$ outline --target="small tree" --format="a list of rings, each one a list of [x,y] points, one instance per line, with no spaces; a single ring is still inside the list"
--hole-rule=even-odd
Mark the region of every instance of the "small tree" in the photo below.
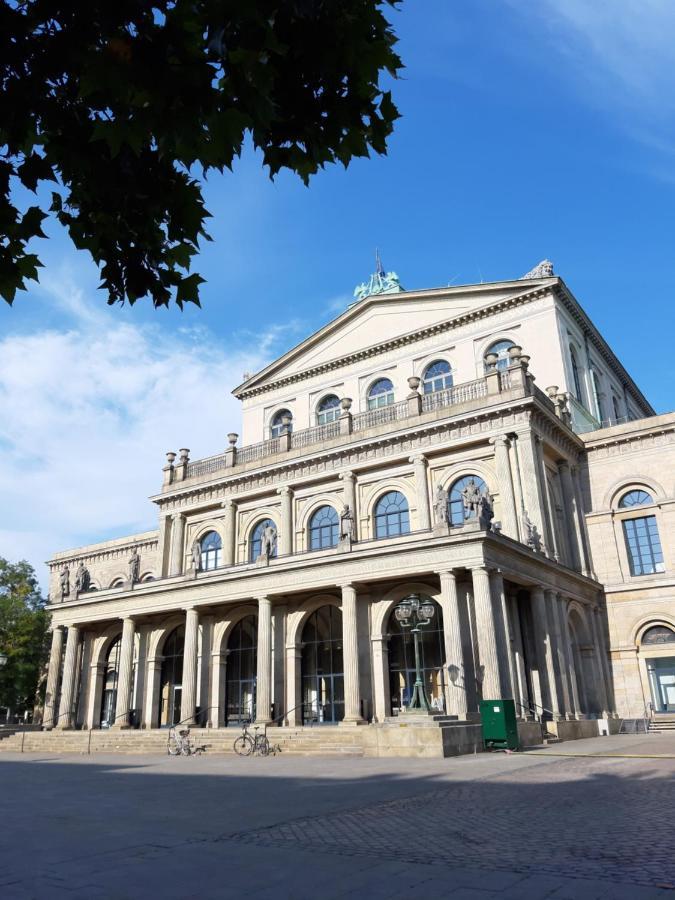
[[[398,112],[379,82],[384,71],[395,77],[402,64],[393,48],[397,40],[381,9],[400,0],[124,0],[65,4],[52,0],[0,0],[0,294],[10,305],[29,279],[36,280],[40,260],[28,245],[33,238],[45,236],[41,225],[49,210],[68,231],[76,248],[87,250],[99,266],[109,303],[150,296],[155,306],[199,301],[200,275],[188,271],[205,231],[206,212],[198,178],[231,166],[248,134],[272,177],[283,168],[296,172],[305,182],[326,164],[384,152]],[[41,181],[56,183],[49,206],[33,205],[21,212],[14,201],[17,183],[34,192]]]
[[[34,706],[39,682],[48,654],[47,638],[49,618],[44,608],[45,602],[40,593],[33,568],[24,560],[14,564],[0,557],[0,650],[8,656],[7,664],[0,671],[0,705],[19,713]]]

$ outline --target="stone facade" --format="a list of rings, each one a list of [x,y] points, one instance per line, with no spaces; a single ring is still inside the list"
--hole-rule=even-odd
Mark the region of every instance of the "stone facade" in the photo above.
[[[633,603],[641,623],[656,611],[665,624],[669,573],[635,587],[627,583],[610,543],[614,497],[623,485],[650,484],[658,498],[662,541],[674,527],[666,507],[673,486],[652,478],[641,448],[624,456],[606,450],[632,441],[658,456],[671,441],[668,416],[658,418],[560,278],[550,276],[510,282],[367,297],[234,391],[242,401],[244,446],[231,433],[227,450],[209,459],[191,461],[187,448],[167,454],[161,492],[151,498],[158,510],[159,531],[57,554],[50,562],[53,636],[45,715],[46,728],[156,727],[181,721],[220,728],[253,714],[263,724],[299,725],[308,721],[383,725],[407,705],[412,689],[411,638],[394,614],[399,601],[413,593],[430,601],[435,612],[423,637],[423,679],[435,712],[458,724],[476,722],[479,698],[514,697],[522,724],[541,718],[561,734],[587,734],[593,723],[635,713],[636,648],[635,634],[615,610]],[[73,572],[83,559],[95,591],[61,594],[63,567]],[[467,516],[459,488],[472,479],[480,486],[488,512]],[[351,534],[340,538],[339,516],[347,505],[354,516]],[[273,527],[274,548],[261,553],[260,528]],[[127,576],[132,548],[141,555],[137,582]],[[614,415],[628,424],[599,428]]]

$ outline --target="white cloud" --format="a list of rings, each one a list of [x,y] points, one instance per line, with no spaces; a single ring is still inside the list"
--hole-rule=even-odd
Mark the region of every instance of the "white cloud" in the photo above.
[[[235,335],[223,342],[202,326],[168,332],[155,324],[132,324],[117,310],[102,309],[87,301],[67,273],[45,286],[52,303],[58,303],[65,324],[58,328],[44,328],[28,334],[11,334],[0,339],[0,448],[3,454],[0,469],[0,554],[11,559],[27,558],[36,568],[44,585],[46,572],[41,563],[55,551],[126,533],[157,527],[156,508],[146,498],[160,489],[164,452],[190,446],[193,458],[219,452],[226,446],[226,433],[241,430],[239,405],[229,390],[241,381],[243,371],[254,372],[268,362],[276,343],[290,326],[272,327],[253,336]]]

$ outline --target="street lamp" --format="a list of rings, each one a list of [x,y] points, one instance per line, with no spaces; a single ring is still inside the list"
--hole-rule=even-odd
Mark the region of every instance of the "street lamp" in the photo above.
[[[421,712],[428,712],[431,708],[424,686],[421,668],[419,643],[421,628],[429,624],[435,613],[434,603],[428,599],[422,600],[418,594],[411,594],[400,601],[395,610],[396,618],[402,628],[411,628],[414,642],[415,670],[416,675],[412,697],[406,711]]]

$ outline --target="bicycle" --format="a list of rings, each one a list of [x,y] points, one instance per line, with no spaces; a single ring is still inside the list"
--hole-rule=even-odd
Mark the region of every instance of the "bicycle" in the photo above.
[[[249,723],[245,723],[242,734],[235,739],[233,746],[234,752],[241,756],[257,755],[264,756],[275,755],[282,750],[278,745],[271,745],[265,733],[259,734],[260,726],[253,726],[254,735],[248,728]]]
[[[170,728],[167,746],[167,753],[171,756],[180,756],[201,755],[204,749],[203,747],[196,747],[190,740],[190,729],[181,729],[176,735],[176,728]]]

